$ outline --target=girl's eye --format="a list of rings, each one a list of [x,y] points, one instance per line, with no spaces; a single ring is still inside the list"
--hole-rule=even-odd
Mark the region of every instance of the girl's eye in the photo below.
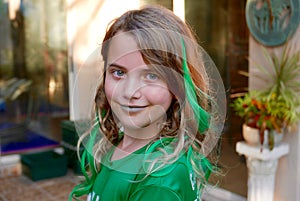
[[[125,76],[125,72],[122,70],[114,70],[112,73],[114,77],[119,78],[123,78]]]
[[[159,79],[158,75],[157,75],[153,73],[149,73],[146,75],[146,79],[153,81],[154,81],[158,79]]]

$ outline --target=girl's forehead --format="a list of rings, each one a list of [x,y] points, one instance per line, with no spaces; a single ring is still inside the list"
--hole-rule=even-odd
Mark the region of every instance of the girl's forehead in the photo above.
[[[140,54],[138,46],[133,36],[128,33],[121,32],[108,41],[109,45],[108,52],[107,56],[108,54],[107,60],[108,58],[108,63],[112,63],[117,61],[125,57],[131,56],[129,57],[135,56]]]

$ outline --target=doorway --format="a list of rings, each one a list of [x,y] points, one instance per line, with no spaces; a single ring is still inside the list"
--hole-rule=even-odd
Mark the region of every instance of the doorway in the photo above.
[[[199,39],[199,43],[209,54],[214,61],[222,77],[227,95],[228,106],[227,111],[227,120],[225,124],[224,132],[220,140],[219,153],[220,151],[219,167],[221,171],[221,175],[212,179],[218,181],[217,187],[224,189],[238,195],[245,197],[247,196],[247,171],[245,159],[237,154],[235,150],[235,146],[238,141],[242,141],[241,128],[242,123],[240,119],[231,113],[230,106],[232,94],[245,90],[248,86],[248,79],[238,72],[243,71],[248,72],[248,45],[249,35],[245,19],[245,10],[246,0],[234,0],[230,1],[224,0],[207,0],[201,1],[185,0],[185,16],[186,20],[191,26],[196,33]]]

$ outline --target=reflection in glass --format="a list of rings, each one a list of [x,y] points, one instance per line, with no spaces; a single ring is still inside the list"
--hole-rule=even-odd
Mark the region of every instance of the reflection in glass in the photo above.
[[[68,97],[68,75],[67,52],[66,25],[66,2],[62,0],[43,1],[39,0],[0,0],[0,29],[1,33],[0,42],[0,81],[4,82],[13,78],[20,79],[30,80],[32,84],[29,91],[23,94],[16,100],[12,101],[6,98],[5,100],[5,107],[1,113],[1,117],[7,117],[6,119],[14,121],[19,118],[23,121],[30,119],[31,121],[38,120],[41,124],[46,125],[43,121],[47,118],[47,124],[49,119],[57,116],[64,117],[68,115],[69,100]],[[2,115],[4,111],[5,115]]]

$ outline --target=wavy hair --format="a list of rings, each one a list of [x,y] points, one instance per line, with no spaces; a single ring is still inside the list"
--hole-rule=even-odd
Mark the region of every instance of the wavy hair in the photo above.
[[[210,129],[206,122],[194,120],[197,112],[193,109],[193,104],[199,105],[207,116],[202,118],[214,118],[214,114],[210,113],[213,102],[210,98],[210,82],[205,67],[204,62],[201,58],[202,54],[197,45],[197,41],[195,35],[189,26],[168,9],[158,6],[148,6],[138,10],[128,11],[114,21],[109,25],[104,38],[101,52],[104,62],[104,67],[106,69],[109,45],[109,41],[118,34],[124,32],[129,32],[135,39],[145,62],[151,66],[165,79],[170,91],[175,96],[167,112],[167,120],[162,126],[162,130],[160,134],[160,138],[177,138],[172,144],[174,152],[170,153],[163,152],[164,154],[158,159],[154,160],[147,171],[148,175],[157,170],[155,164],[159,161],[165,161],[158,168],[162,167],[166,164],[174,162],[182,152],[188,152],[189,159],[192,167],[196,175],[196,180],[199,190],[201,189],[206,182],[210,171],[214,171],[213,167],[204,155],[207,141],[212,138]],[[100,169],[95,165],[113,145],[117,145],[119,138],[119,127],[115,121],[104,91],[105,79],[105,69],[104,70],[102,80],[96,92],[95,101],[100,130],[104,137],[94,145],[93,149],[94,161],[92,165],[89,161],[90,166],[95,169],[94,174]],[[195,93],[195,103],[191,103],[187,98],[187,91],[184,76],[184,59],[186,59],[186,68],[189,71],[190,81]],[[87,188],[83,193],[89,193]],[[183,55],[183,48],[187,54]]]

